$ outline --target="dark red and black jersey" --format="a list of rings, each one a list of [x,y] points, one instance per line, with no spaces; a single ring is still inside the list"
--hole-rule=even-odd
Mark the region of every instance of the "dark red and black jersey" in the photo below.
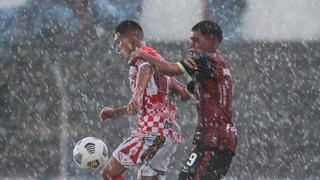
[[[211,147],[216,147],[229,150],[235,153],[237,141],[235,124],[232,119],[232,102],[233,88],[232,77],[229,70],[226,65],[222,56],[217,53],[201,54],[199,53],[188,58],[177,63],[177,64],[187,77],[190,82],[188,88],[194,95],[196,102],[197,113],[198,117],[197,130],[202,132],[204,137],[202,141],[195,143],[208,145]]]

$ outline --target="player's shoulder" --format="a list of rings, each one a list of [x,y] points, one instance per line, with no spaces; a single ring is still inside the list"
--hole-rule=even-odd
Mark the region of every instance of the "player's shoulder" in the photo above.
[[[138,49],[149,54],[152,56],[157,57],[161,57],[161,55],[154,49],[148,46],[143,46]]]
[[[224,57],[217,51],[218,52],[213,53],[209,53],[208,56],[212,61],[218,63],[222,65],[226,65]]]
[[[143,51],[150,54],[156,52],[154,49],[149,46],[143,46],[138,49],[141,51]]]
[[[147,53],[151,55],[152,56],[159,58],[161,58],[160,54],[155,50],[152,48],[148,46],[143,46],[139,48],[139,50]],[[140,67],[144,65],[148,65],[152,66],[151,65],[149,62],[142,58],[138,58],[136,62],[135,61],[135,66]]]
[[[138,68],[139,68],[145,65],[150,65],[150,63],[145,60],[141,58],[140,58],[135,62],[135,66]]]

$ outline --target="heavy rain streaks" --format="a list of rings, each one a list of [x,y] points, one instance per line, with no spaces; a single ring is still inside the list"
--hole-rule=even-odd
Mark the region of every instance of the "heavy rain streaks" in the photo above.
[[[320,101],[320,22],[320,3],[315,0],[285,0],[281,1],[227,0],[144,1],[82,0],[77,1],[63,0],[16,0],[12,1],[0,1],[0,158],[0,179],[101,179],[100,173],[78,169],[73,161],[72,152],[76,142],[85,137],[91,136],[101,138],[108,147],[109,155],[130,133],[136,120],[125,115],[101,124],[99,119],[101,107],[127,105],[132,95],[128,81],[129,67],[116,53],[113,30],[118,23],[125,19],[132,19],[137,21],[144,27],[146,42],[171,62],[177,62],[189,55],[189,37],[192,26],[200,20],[209,19],[218,22],[224,31],[224,39],[219,48],[229,67],[233,78],[234,87],[233,102],[233,119],[237,124],[238,146],[229,171],[225,179],[253,180],[258,179],[320,179],[320,143],[319,139]],[[177,109],[176,119],[183,132],[183,140],[169,165],[167,179],[175,180],[193,147],[192,142],[195,129],[196,113],[195,101],[182,102],[177,97],[175,101]],[[132,169],[123,175],[128,179],[136,179],[136,170]],[[186,79],[182,76],[177,78],[186,84]]]

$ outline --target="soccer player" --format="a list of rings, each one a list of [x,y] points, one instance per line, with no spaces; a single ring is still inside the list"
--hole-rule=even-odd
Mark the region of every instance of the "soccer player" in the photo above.
[[[160,179],[164,179],[170,159],[176,150],[177,146],[181,140],[181,135],[180,128],[175,120],[175,107],[173,103],[173,94],[176,93],[183,99],[188,99],[189,96],[182,84],[175,79],[160,73],[147,62],[142,59],[139,59],[130,65],[129,74],[130,85],[133,95],[127,107],[114,108],[108,107],[103,108],[101,115],[101,120],[105,120],[114,117],[127,113],[132,116],[137,116],[136,130],[132,132],[132,136],[119,145],[105,164],[102,174],[105,180],[121,179],[121,174],[128,168],[135,165],[141,166],[137,175],[142,179],[155,180]],[[130,54],[137,48],[142,51],[147,53],[153,57],[162,58],[155,50],[145,45],[143,38],[143,30],[139,24],[130,20],[125,20],[116,26],[115,31],[115,43],[117,53],[128,63],[130,58]]]
[[[186,75],[189,81],[187,88],[193,94],[196,101],[197,118],[198,118],[193,142],[196,146],[185,163],[179,177],[180,180],[198,179],[207,180],[217,180],[222,178],[226,175],[236,150],[237,138],[235,124],[232,119],[232,103],[233,87],[231,74],[224,60],[217,50],[218,47],[223,38],[223,34],[219,25],[211,21],[202,21],[193,26],[189,45],[192,55],[184,60],[176,63],[169,63],[168,61],[150,55],[140,50],[135,51],[131,54],[130,61],[133,62],[138,58],[143,58],[156,67],[162,73],[173,76],[182,74]]]

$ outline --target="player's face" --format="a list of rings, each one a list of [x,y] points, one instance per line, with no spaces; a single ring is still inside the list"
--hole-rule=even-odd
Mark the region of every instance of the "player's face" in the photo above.
[[[124,36],[122,36],[118,33],[116,33],[115,36],[115,46],[117,54],[121,56],[120,57],[124,59],[126,63],[128,63],[130,56],[131,52],[133,51],[133,47],[132,43],[128,37]]]
[[[190,51],[195,52],[208,52],[212,51],[212,39],[207,37],[207,36],[202,35],[201,32],[197,31],[193,31],[192,30],[190,39],[189,44]]]

